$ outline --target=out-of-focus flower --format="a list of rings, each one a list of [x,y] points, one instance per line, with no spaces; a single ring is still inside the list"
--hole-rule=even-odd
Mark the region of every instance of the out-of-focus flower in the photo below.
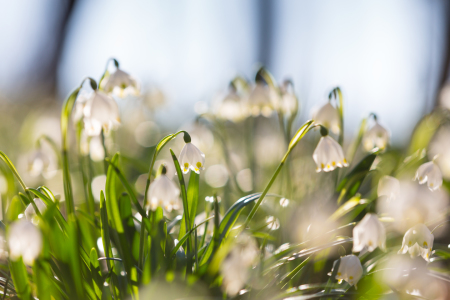
[[[205,180],[208,185],[214,188],[219,188],[224,186],[227,184],[229,176],[228,171],[226,167],[220,164],[216,164],[218,165],[213,165],[208,167],[205,173]]]
[[[106,77],[101,83],[100,88],[107,93],[111,93],[116,96],[122,98],[127,97],[125,96],[132,95],[137,96],[140,92],[140,88],[139,84],[136,79],[127,73],[118,68],[115,71],[115,72]]]
[[[106,180],[106,175],[103,175],[105,174],[94,177],[92,180],[91,187],[93,196],[96,201],[100,202],[100,197],[102,189],[103,191],[105,190]]]
[[[363,269],[359,258],[354,255],[346,255],[348,256],[341,257],[339,267],[336,274],[336,279],[340,281],[344,280],[351,286],[355,285],[356,290],[356,285],[362,276],[363,272]],[[333,270],[337,262],[336,260],[333,265]]]
[[[51,153],[49,149],[40,148],[34,151],[28,158],[28,171],[31,176],[35,177],[41,175],[45,178],[49,179],[55,176],[58,170],[58,162],[56,157]]]
[[[36,212],[32,204],[29,204],[25,210],[24,212],[26,219],[33,222],[33,218],[36,216]],[[35,198],[34,201],[38,209],[41,214],[45,211],[47,207],[45,203],[39,198]]]
[[[375,120],[375,124],[364,134],[362,142],[364,147],[366,151],[371,151],[374,147],[378,148],[382,150],[385,149],[389,142],[389,139],[390,135],[387,129],[386,129],[382,126],[376,121]]]
[[[385,250],[386,234],[385,228],[379,220],[377,215],[371,213],[367,213],[363,219],[354,227],[353,232],[353,252],[359,252],[366,248],[370,253],[378,247],[383,250]]]
[[[72,119],[74,123],[75,124],[82,120],[84,116],[84,108],[87,102],[92,95],[93,91],[92,90],[88,91],[89,90],[82,89],[78,94],[72,114]]]
[[[249,278],[249,267],[253,265],[259,254],[259,252],[256,241],[250,236],[242,232],[236,239],[235,245],[221,265],[220,270],[223,277],[223,284],[222,286],[225,292],[232,297],[238,294],[240,290],[244,287]]]
[[[102,161],[105,157],[105,153],[104,148],[102,142],[102,137],[98,135],[90,138],[89,145],[89,150],[90,158],[94,161]]]
[[[237,183],[239,187],[242,191],[247,192],[251,191],[253,188],[253,182],[252,173],[251,169],[247,168],[242,170],[241,170],[237,173],[236,178]]]
[[[286,80],[281,84],[280,88],[281,96],[278,110],[279,109],[285,116],[289,117],[296,113],[298,109],[298,101],[296,96],[295,93],[292,82],[290,80]]]
[[[271,90],[269,86],[266,85],[262,82],[257,82],[255,85],[248,98],[248,104],[250,112],[254,116],[262,115],[268,117],[273,113],[274,107],[273,99],[275,95],[275,91]]]
[[[246,118],[249,113],[246,105],[243,98],[238,94],[237,90],[232,83],[230,85],[228,92],[218,104],[215,110],[218,117],[222,119],[227,120],[234,122],[238,122]]]
[[[115,129],[120,123],[119,110],[117,104],[113,98],[101,91],[95,91],[86,103],[83,110],[84,116],[84,124],[86,133],[90,136],[95,136],[101,134],[102,127],[107,134],[111,129]]]
[[[40,255],[43,246],[42,237],[41,231],[34,225],[29,221],[24,219],[20,219],[12,224],[10,227],[7,240],[10,251],[10,259],[16,260],[22,257],[24,263],[28,265],[32,265],[35,259]]]
[[[437,189],[441,186],[443,181],[442,176],[442,174],[438,166],[436,165],[434,161],[430,161],[421,165],[418,169],[415,176],[415,180],[418,180],[420,184],[425,184],[423,183],[427,182],[428,188],[432,191],[436,190]]]
[[[181,167],[183,168],[183,174],[187,174],[190,169],[198,174],[204,169],[205,159],[205,155],[194,145],[190,142],[187,142],[181,151],[180,156]]]
[[[337,167],[341,168],[349,166],[346,159],[345,160],[343,149],[334,139],[327,135],[328,136],[322,136],[313,154],[313,158],[317,166],[316,172],[324,171],[326,172],[333,171]]]
[[[390,199],[387,197],[378,198],[377,203],[377,212],[393,219],[393,227],[399,232],[403,233],[414,225],[421,223],[434,222],[438,222],[444,218],[442,211],[448,207],[449,202],[448,195],[442,189],[431,192],[426,186],[417,184],[408,179],[400,181],[399,184],[400,188],[395,194],[395,199]]]
[[[171,212],[173,210],[177,210],[181,208],[181,202],[179,197],[180,193],[180,189],[176,186],[174,182],[165,175],[165,168],[163,168],[162,174],[155,179],[151,184],[149,188],[148,195],[148,203],[146,203],[146,208],[154,211],[159,206],[163,207],[167,212]]]
[[[280,228],[280,223],[279,219],[273,216],[267,216],[265,220],[267,225],[267,228],[270,230],[276,230]]]
[[[399,180],[393,177],[389,176],[386,175],[379,179],[377,193],[379,198],[383,196],[387,197],[388,201],[392,201],[399,198],[400,194],[400,184]]]
[[[281,207],[286,207],[288,206],[290,201],[288,200],[290,199],[285,198],[281,198],[279,202]]]
[[[340,119],[338,110],[329,102],[328,102],[320,108],[313,116],[313,117],[315,124],[320,124],[328,129],[335,134],[339,134],[339,133],[341,129]]]
[[[431,254],[433,245],[434,237],[428,228],[428,227],[423,224],[417,224],[406,232],[403,239],[402,247],[398,253],[400,254],[404,254],[408,252],[413,257],[421,255],[428,262]]]

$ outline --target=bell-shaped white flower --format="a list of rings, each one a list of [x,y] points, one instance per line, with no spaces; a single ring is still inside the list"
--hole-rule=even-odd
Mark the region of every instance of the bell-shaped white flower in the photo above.
[[[148,202],[146,205],[146,209],[154,211],[159,206],[164,208],[167,212],[171,212],[173,210],[177,210],[181,208],[181,202],[179,197],[180,193],[180,190],[172,180],[168,178],[165,174],[160,174],[151,184],[148,193]]]
[[[285,80],[282,85],[281,83],[280,89],[281,95],[280,100],[280,104],[279,102],[278,108],[285,116],[289,117],[296,113],[298,109],[298,101],[296,96],[295,93],[292,82],[290,80]]]
[[[430,231],[426,225],[422,224],[417,224],[406,232],[403,239],[402,247],[398,253],[400,254],[404,254],[408,252],[413,257],[421,255],[428,262],[432,251],[434,239],[434,235]]]
[[[415,176],[415,180],[418,180],[420,184],[425,184],[423,183],[427,182],[428,188],[432,191],[436,190],[442,185],[443,181],[442,174],[439,168],[435,162],[434,161],[430,161],[421,165],[417,170]]]
[[[40,254],[42,250],[43,244],[41,231],[34,225],[29,221],[24,219],[20,219],[12,224],[9,229],[7,242],[10,250],[10,257],[12,260],[16,260],[22,257],[24,263],[28,265],[33,265],[34,261]]]
[[[273,99],[275,98],[275,92],[270,89],[270,87],[261,82],[257,82],[250,94],[248,98],[248,104],[250,111],[253,116],[264,115],[262,116],[268,117],[273,113],[274,107]]]
[[[379,220],[377,215],[371,213],[367,213],[361,221],[354,227],[353,232],[353,252],[359,252],[366,248],[370,253],[378,247],[383,250],[385,250],[386,234],[385,228]]]
[[[33,218],[36,216],[36,212],[32,204],[29,204],[25,210],[24,214],[25,214],[26,219],[33,222]],[[47,207],[45,203],[39,198],[35,198],[34,201],[38,209],[41,214],[45,211]]]
[[[92,136],[89,142],[89,150],[90,158],[94,161],[102,161],[105,157],[105,151],[102,143],[102,139],[101,136]]]
[[[244,119],[249,115],[248,110],[241,96],[237,92],[236,88],[230,87],[228,92],[225,96],[220,102],[216,109],[216,114],[219,118],[230,121],[234,122],[238,122]]]
[[[386,148],[389,142],[390,134],[387,129],[386,129],[382,126],[376,121],[375,120],[375,124],[364,134],[362,142],[364,147],[366,151],[371,151],[374,147],[378,148],[382,150]]]
[[[95,91],[89,99],[86,104],[83,111],[84,115],[84,124],[86,133],[90,136],[100,135],[102,127],[107,134],[111,129],[117,128],[120,123],[119,111],[118,106],[114,99],[101,91]]]
[[[187,142],[181,151],[180,156],[180,161],[182,169],[184,174],[187,174],[190,169],[198,174],[204,169],[205,159],[205,155],[194,145],[190,142]]]
[[[400,184],[399,180],[391,176],[384,176],[379,180],[378,185],[378,187],[377,191],[378,197],[382,197],[383,196],[387,197],[388,201],[392,201],[399,198],[400,194]]]
[[[40,148],[32,153],[28,158],[28,171],[31,176],[35,177],[41,175],[45,178],[49,179],[55,176],[58,170],[58,162],[56,156],[48,149]]]
[[[327,135],[326,136],[322,136],[313,154],[313,158],[317,166],[316,172],[324,171],[328,172],[333,170],[338,167],[340,168],[348,166],[348,163],[344,156],[344,153],[342,148],[334,139]]]
[[[336,279],[340,281],[344,280],[351,286],[355,285],[355,289],[357,283],[361,278],[363,273],[363,269],[360,261],[358,257],[354,255],[346,255],[348,256],[341,257],[339,267],[336,274]],[[333,270],[337,262],[336,260],[333,265]]]
[[[101,87],[107,94],[111,93],[118,97],[123,98],[129,95],[139,95],[140,89],[139,84],[136,79],[127,73],[118,68],[117,68],[115,72],[106,77],[101,83]]]
[[[328,102],[320,108],[314,115],[313,118],[316,124],[320,124],[335,134],[339,134],[339,133],[341,129],[340,119],[338,110],[329,102]]]

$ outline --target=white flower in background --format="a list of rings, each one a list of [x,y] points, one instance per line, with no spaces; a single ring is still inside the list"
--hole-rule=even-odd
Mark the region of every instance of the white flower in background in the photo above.
[[[419,223],[438,222],[443,221],[445,216],[442,212],[447,209],[449,202],[448,194],[442,189],[434,191],[430,191],[427,186],[418,184],[413,182],[409,179],[399,181],[399,187],[398,192],[395,192],[395,197],[391,200],[386,197],[382,197],[378,198],[376,207],[378,214],[391,218],[393,222],[392,225],[394,229],[403,234],[406,230]]]
[[[253,116],[264,115],[262,116],[269,117],[272,113],[274,109],[273,100],[275,94],[268,86],[261,82],[257,82],[250,94],[248,98],[248,104],[250,111]]]
[[[82,89],[78,94],[77,98],[75,102],[72,114],[72,119],[74,123],[75,124],[76,124],[83,119],[84,115],[84,106],[85,108],[87,102],[91,96],[92,96],[93,92],[92,90],[88,90]]]
[[[36,212],[32,204],[29,204],[25,210],[24,214],[25,214],[26,219],[33,222],[34,224],[33,220],[36,215]],[[45,203],[39,198],[35,198],[34,201],[38,209],[41,214],[45,211],[47,207]]]
[[[140,92],[140,88],[139,84],[136,79],[127,73],[118,68],[117,68],[115,72],[106,77],[101,83],[101,87],[100,88],[109,94],[110,93],[118,97],[123,98],[129,95],[133,95],[137,96]]]
[[[238,122],[244,119],[248,116],[248,112],[247,107],[244,102],[242,97],[238,94],[236,89],[231,83],[227,94],[225,96],[219,103],[216,109],[216,114],[219,118],[230,121],[234,122]]]
[[[45,178],[49,179],[56,175],[58,168],[58,162],[56,157],[51,152],[51,150],[43,147],[39,149],[34,151],[28,158],[28,171],[31,176],[35,177],[41,175]]]
[[[171,212],[173,210],[177,210],[181,208],[181,201],[179,197],[180,193],[180,190],[172,180],[168,178],[165,174],[165,168],[163,168],[162,174],[155,179],[151,184],[148,191],[148,202],[145,209],[154,211],[159,206],[164,208],[167,212]]]
[[[354,255],[346,255],[348,256],[341,257],[339,267],[336,274],[336,279],[340,281],[344,280],[351,286],[355,285],[355,289],[357,283],[361,278],[363,273],[363,269],[360,261],[358,257]],[[336,260],[333,265],[333,270],[337,262]]]
[[[333,170],[338,167],[340,168],[349,166],[346,159],[345,159],[343,150],[341,146],[332,138],[327,135],[326,136],[322,136],[313,154],[313,158],[317,166],[316,172],[323,171],[328,172]]]
[[[379,179],[377,193],[379,198],[383,196],[387,197],[388,201],[392,201],[399,198],[400,194],[400,184],[399,180],[393,177],[389,176],[386,175]]]
[[[313,117],[315,124],[320,124],[335,134],[339,134],[341,125],[340,123],[340,119],[338,110],[329,102],[328,102],[320,108],[314,115],[313,113]]]
[[[280,225],[280,223],[279,219],[273,216],[267,216],[265,220],[267,225],[267,228],[270,230],[275,230],[279,229]]]
[[[427,182],[428,188],[432,191],[436,190],[441,186],[443,181],[442,174],[439,168],[435,163],[434,161],[430,161],[421,165],[418,169],[415,176],[415,180],[418,180],[420,184],[425,184],[423,183]]]
[[[255,262],[259,254],[259,250],[256,242],[254,238],[242,232],[236,239],[236,243],[225,259],[220,267],[220,269],[223,279],[223,283],[222,287],[227,294],[232,297],[238,294],[240,290],[244,287],[249,278],[249,269]]]
[[[84,115],[84,124],[86,133],[90,136],[95,136],[101,134],[102,127],[107,134],[111,129],[115,129],[120,123],[119,110],[117,104],[113,98],[101,91],[95,91],[92,95],[88,100],[85,106],[83,111]]]
[[[105,157],[105,152],[102,141],[102,137],[99,135],[90,138],[89,145],[89,150],[90,158],[94,161],[99,162],[97,161],[102,161]]]
[[[404,254],[408,252],[413,257],[421,255],[428,262],[431,254],[433,245],[434,237],[428,228],[428,227],[423,224],[417,224],[406,232],[403,239],[402,247],[398,253],[400,254]]]
[[[370,253],[378,247],[383,250],[385,250],[386,235],[386,231],[382,223],[378,219],[377,215],[371,213],[367,213],[361,221],[354,227],[353,232],[353,252],[359,252],[366,248]]]
[[[382,150],[386,148],[389,142],[389,139],[390,135],[387,129],[386,129],[382,126],[376,121],[375,120],[375,124],[364,134],[363,138],[362,143],[366,151],[370,151],[376,147]]]
[[[12,223],[9,229],[7,242],[10,250],[10,257],[12,260],[16,260],[22,257],[24,263],[28,265],[33,265],[34,261],[40,254],[42,250],[43,244],[41,231],[34,225],[29,221],[24,219],[21,219]]]
[[[279,109],[284,115],[289,117],[296,113],[298,109],[298,101],[296,96],[295,93],[292,82],[289,80],[285,80],[280,87],[281,96],[280,100]]]
[[[181,151],[180,156],[180,161],[182,169],[184,174],[187,174],[190,169],[198,174],[204,169],[205,159],[205,155],[194,145],[189,141],[185,145]]]

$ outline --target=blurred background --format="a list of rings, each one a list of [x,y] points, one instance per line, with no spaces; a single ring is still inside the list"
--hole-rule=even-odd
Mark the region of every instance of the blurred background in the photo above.
[[[140,79],[144,94],[157,90],[165,94],[166,106],[156,117],[175,128],[194,117],[196,107],[202,111],[217,93],[223,91],[231,78],[238,74],[253,79],[257,66],[263,63],[277,79],[292,78],[301,103],[300,121],[309,118],[313,107],[324,103],[326,95],[333,86],[340,85],[345,95],[346,130],[351,134],[355,131],[362,117],[373,111],[377,113],[381,122],[392,131],[392,142],[402,144],[408,140],[414,125],[419,118],[434,107],[438,90],[447,79],[449,60],[449,2],[443,0],[325,1],[270,0],[190,1],[85,1],[56,0],[36,1],[12,1],[0,0],[0,58],[0,98],[3,103],[32,105],[38,101],[61,102],[85,76],[100,77],[104,70],[107,59],[113,56],[119,60],[122,68]]]

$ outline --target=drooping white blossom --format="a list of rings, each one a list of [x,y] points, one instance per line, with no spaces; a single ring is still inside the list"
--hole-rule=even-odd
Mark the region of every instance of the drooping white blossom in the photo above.
[[[348,166],[348,163],[344,156],[344,153],[342,148],[334,139],[327,135],[328,136],[322,136],[313,154],[313,158],[317,166],[316,172],[323,171],[328,172],[333,170],[338,167],[340,168]]]
[[[375,124],[364,134],[363,138],[362,143],[366,151],[370,151],[375,148],[381,149],[382,150],[386,148],[389,142],[390,135],[389,131],[382,126],[376,121],[375,120]]]
[[[439,168],[435,163],[434,161],[430,161],[421,165],[416,171],[415,180],[418,180],[420,184],[423,184],[427,182],[428,188],[433,191],[437,189],[441,186],[443,181],[442,174]]]
[[[298,101],[291,81],[287,80],[281,84],[280,89],[281,94],[280,101],[278,108],[285,116],[289,117],[296,113],[298,109]]]
[[[180,161],[182,170],[184,174],[187,174],[190,169],[198,174],[204,169],[205,159],[205,155],[194,145],[190,142],[187,142],[181,151],[180,156]]]
[[[28,265],[32,265],[37,257],[39,256],[42,250],[43,244],[41,231],[34,225],[29,220],[21,219],[11,224],[9,229],[7,241],[10,252],[10,257],[12,260],[16,260],[22,257],[24,263]]]
[[[376,214],[367,213],[361,221],[354,227],[353,232],[353,252],[359,252],[366,248],[370,253],[378,247],[383,250],[385,250],[386,236],[386,231],[383,225],[379,220]]]
[[[101,87],[107,94],[111,93],[118,97],[123,98],[129,95],[139,95],[140,91],[140,86],[136,79],[127,73],[118,68],[114,72],[105,78],[101,83]]]
[[[105,157],[105,152],[102,141],[102,137],[98,135],[97,136],[93,136],[90,138],[89,145],[89,150],[90,158],[94,161],[102,161]]]
[[[249,114],[247,105],[246,105],[242,96],[238,94],[237,90],[233,86],[229,88],[228,92],[218,104],[216,110],[216,114],[219,118],[230,121],[234,122],[238,122],[246,118]]]
[[[340,119],[338,110],[329,102],[328,102],[320,108],[313,116],[313,118],[316,124],[320,124],[335,134],[339,134],[339,133],[341,129]]]
[[[254,116],[262,115],[266,117],[270,116],[274,109],[274,104],[275,92],[268,86],[261,82],[257,82],[255,85],[248,98],[248,104],[250,112]]]
[[[388,201],[392,201],[399,198],[400,194],[400,184],[399,180],[391,176],[385,176],[381,177],[378,183],[378,187],[377,191],[378,197],[382,197],[383,196],[387,197]]]
[[[50,149],[41,148],[34,151],[28,158],[28,171],[31,176],[35,177],[41,175],[45,178],[49,179],[55,176],[58,170],[58,164],[57,157],[50,152]]]
[[[115,129],[120,123],[119,110],[117,104],[113,98],[101,91],[95,91],[86,103],[83,110],[84,118],[84,124],[86,133],[90,136],[95,136],[101,134],[102,127],[107,134],[111,129]]]
[[[34,216],[35,218],[36,212],[34,206],[31,204],[29,204],[25,210],[24,214],[27,220],[34,222],[33,221]],[[38,209],[41,214],[45,211],[47,207],[45,203],[39,198],[35,198],[34,201]]]
[[[432,251],[434,236],[428,228],[428,227],[423,224],[417,224],[406,232],[403,239],[402,247],[398,253],[400,254],[404,254],[408,252],[413,257],[418,256],[422,256],[428,262]]]
[[[181,208],[181,201],[179,197],[180,193],[180,190],[172,180],[168,178],[165,174],[161,174],[151,183],[148,192],[148,203],[146,203],[146,208],[153,211],[159,206],[164,208],[167,212],[171,212],[173,210],[177,210]]]
[[[223,283],[222,287],[227,294],[232,297],[238,294],[240,290],[244,287],[249,278],[249,269],[255,262],[259,254],[257,244],[254,238],[242,232],[236,239],[236,243],[220,267],[220,271],[223,278]]]
[[[358,257],[354,255],[346,255],[348,256],[341,257],[339,267],[336,274],[336,279],[340,281],[344,280],[351,286],[355,285],[355,289],[357,283],[361,278],[363,273],[363,269],[360,261]],[[333,270],[337,262],[336,260],[333,265]]]

